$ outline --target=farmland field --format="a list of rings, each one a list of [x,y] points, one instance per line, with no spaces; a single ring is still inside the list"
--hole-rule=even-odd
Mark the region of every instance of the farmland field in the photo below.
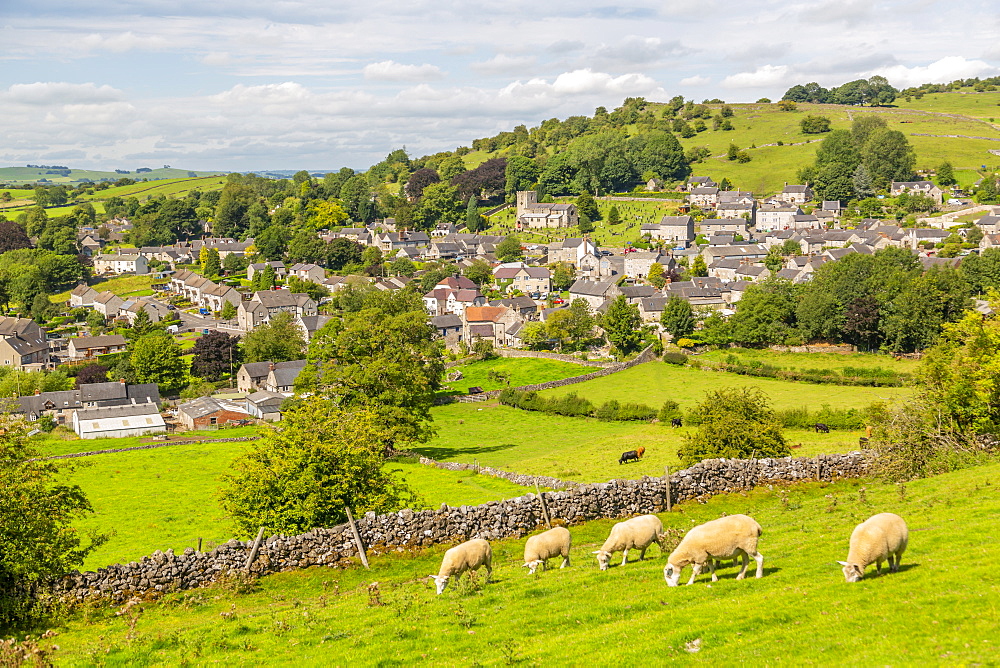
[[[521,568],[524,539],[493,542],[494,575],[490,583],[462,583],[437,597],[426,574],[437,571],[444,546],[412,553],[372,556],[372,570],[316,567],[262,578],[259,592],[242,595],[218,588],[167,595],[161,602],[147,602],[131,636],[125,619],[114,614],[116,607],[90,609],[58,629],[56,662],[64,665],[212,663],[314,665],[638,665],[645,664],[866,665],[991,664],[1000,652],[998,639],[1000,579],[993,564],[1000,558],[1000,547],[990,538],[1000,506],[1000,465],[994,464],[896,486],[868,481],[804,483],[712,498],[705,505],[690,501],[660,515],[666,527],[682,530],[724,514],[749,513],[763,525],[764,578],[736,581],[733,567],[723,567],[714,585],[704,574],[693,587],[666,588],[662,574],[665,558],[654,545],[645,560],[599,572],[590,553],[602,543],[613,521],[595,521],[573,527],[572,566],[529,575]],[[848,536],[856,522],[884,510],[902,515],[910,526],[910,543],[898,573],[875,576],[873,566],[862,583],[846,584],[835,560],[846,558]],[[367,587],[377,581],[381,604],[371,604]]]
[[[787,369],[815,369],[840,371],[845,367],[851,367],[871,369],[883,369],[898,373],[912,373],[919,365],[919,361],[905,358],[896,359],[889,355],[858,353],[853,354],[781,352],[765,349],[730,348],[716,350],[697,355],[695,358],[711,362],[723,362],[728,355],[734,355],[743,362],[753,360]]]
[[[90,283],[90,287],[99,292],[110,291],[121,297],[135,296],[143,296],[151,294],[150,286],[157,283],[163,283],[164,279],[157,279],[153,274],[133,275],[118,276],[110,278],[96,278]],[[58,303],[64,303],[69,299],[72,289],[49,296],[51,302]]]
[[[462,371],[463,379],[455,381],[445,381],[447,389],[460,393],[465,393],[469,387],[480,387],[486,391],[501,389],[504,385],[488,377],[490,370],[510,374],[510,386],[515,387],[528,384],[537,384],[570,377],[583,375],[600,369],[554,359],[536,358],[501,358],[473,362],[450,368],[449,372]]]

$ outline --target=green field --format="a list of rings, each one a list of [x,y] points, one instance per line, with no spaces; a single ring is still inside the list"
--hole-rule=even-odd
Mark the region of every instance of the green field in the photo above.
[[[510,386],[515,387],[523,385],[541,383],[590,373],[599,369],[565,361],[541,358],[506,358],[502,357],[484,361],[478,361],[449,368],[448,373],[461,371],[464,377],[460,380],[452,381],[445,380],[446,390],[464,394],[471,387],[480,387],[487,391],[501,389],[504,385],[487,377],[491,370],[510,374]]]
[[[89,609],[58,630],[56,662],[65,665],[165,665],[218,663],[285,665],[660,665],[668,663],[722,665],[991,665],[999,654],[1000,578],[995,567],[1000,547],[991,539],[1000,505],[1000,465],[994,464],[897,486],[871,482],[805,483],[681,504],[661,516],[666,527],[684,530],[724,514],[748,513],[763,525],[764,578],[735,581],[735,568],[724,567],[713,585],[705,575],[692,587],[667,588],[662,578],[665,557],[653,546],[645,560],[599,572],[591,553],[605,539],[612,521],[597,521],[573,527],[572,566],[531,575],[521,568],[524,539],[493,542],[494,572],[491,582],[463,583],[437,597],[426,575],[437,571],[445,546],[409,554],[371,557],[372,570],[317,567],[263,578],[259,592],[240,595],[224,589],[194,590],[145,604],[132,635],[116,607]],[[848,538],[855,524],[876,512],[900,513],[910,525],[910,542],[899,573],[867,576],[861,583],[846,584],[835,560],[846,558]],[[381,604],[371,604],[369,584],[377,581]]]
[[[749,378],[730,373],[710,371],[655,362],[651,362],[614,374],[568,387],[541,391],[544,396],[560,396],[573,391],[597,404],[613,399],[646,404],[658,409],[666,399],[677,401],[683,410],[689,409],[704,398],[706,392],[727,387],[757,386],[769,396],[775,409],[806,408],[816,411],[826,404],[835,409],[863,407],[878,401],[889,401],[909,396],[910,392],[907,388],[855,387],[788,382],[766,378]]]
[[[729,355],[734,355],[744,362],[753,360],[787,369],[816,369],[840,371],[845,367],[890,370],[897,373],[913,373],[919,365],[919,361],[905,358],[896,359],[889,355],[859,353],[851,354],[782,352],[764,349],[730,348],[714,350],[696,355],[696,359],[715,363],[724,361]]]
[[[0,167],[0,184],[31,184],[45,178],[48,184],[58,185],[63,184],[67,185],[71,184],[75,185],[87,181],[96,182],[104,180],[116,181],[122,178],[130,178],[134,180],[146,179],[150,181],[166,179],[177,179],[204,176],[216,176],[221,172],[191,172],[187,170],[171,168],[160,168],[142,173],[131,172],[127,174],[123,174],[112,171],[105,171],[78,169],[70,169],[68,175],[47,173],[51,170],[25,167]]]
[[[206,549],[225,542],[237,535],[231,521],[223,512],[216,498],[220,477],[239,453],[249,446],[246,442],[181,445],[145,450],[89,456],[63,461],[69,469],[69,480],[83,487],[96,512],[74,524],[83,533],[112,533],[110,540],[91,554],[83,569],[94,569],[110,564],[138,559],[158,549],[179,551],[196,545],[200,537]],[[421,496],[425,506],[475,504],[523,495],[527,490],[504,480],[467,472],[456,472],[431,468],[415,462],[391,462],[386,466],[402,471],[404,477]],[[45,449],[47,454],[102,449],[140,445],[139,439],[103,439],[98,441],[69,441],[61,448],[56,444]],[[202,432],[192,437],[228,437],[252,433],[253,427],[209,433]]]
[[[156,279],[152,273],[143,275],[123,275],[110,278],[95,278],[88,284],[98,292],[110,291],[119,296],[125,298],[151,295],[150,286],[157,283],[163,283],[164,279]],[[50,300],[55,303],[60,304],[67,302],[74,287],[61,293],[50,295]]]

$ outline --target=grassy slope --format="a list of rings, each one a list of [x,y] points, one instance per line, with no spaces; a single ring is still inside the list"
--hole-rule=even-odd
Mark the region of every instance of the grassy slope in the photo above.
[[[470,387],[478,386],[488,391],[502,388],[501,384],[488,378],[488,373],[492,370],[510,373],[510,387],[540,383],[586,374],[596,370],[595,368],[554,359],[534,358],[498,358],[491,360],[474,362],[453,367],[448,372],[462,371],[463,376],[462,380],[446,382],[448,388],[463,393]]]
[[[45,174],[49,170],[24,167],[2,167],[0,171],[0,183],[14,184],[19,183],[33,183],[43,178],[56,185],[61,184],[73,184],[80,183],[84,179],[95,181],[106,179],[116,180],[120,178],[129,178],[136,179],[145,178],[150,180],[188,178],[188,170],[169,168],[159,168],[147,173],[138,174],[134,172],[127,174],[119,174],[114,172],[93,170],[71,169],[69,176],[62,176],[55,174]],[[194,172],[200,176],[218,174],[211,172]]]
[[[494,579],[486,585],[463,584],[437,597],[425,574],[436,572],[445,546],[411,555],[374,556],[371,571],[318,568],[266,577],[258,594],[238,595],[219,589],[171,595],[164,603],[146,605],[134,639],[126,641],[127,625],[113,610],[95,610],[71,622],[59,635],[57,660],[69,665],[89,665],[97,661],[118,665],[226,662],[310,665],[500,665],[512,663],[570,665],[638,665],[643,663],[895,665],[991,663],[1000,651],[995,629],[1000,620],[1000,578],[995,567],[1000,551],[992,536],[1000,501],[997,464],[909,483],[903,499],[895,486],[866,482],[863,500],[859,481],[824,484],[808,483],[789,487],[787,509],[778,489],[714,498],[704,505],[689,502],[661,515],[665,526],[684,529],[727,513],[751,513],[763,526],[764,579],[735,581],[733,567],[722,568],[719,582],[711,585],[705,575],[692,587],[667,588],[662,580],[663,555],[653,546],[644,561],[599,572],[590,552],[601,544],[613,522],[599,521],[573,527],[572,567],[529,576],[520,566],[524,539],[494,542]],[[897,512],[908,520],[912,536],[900,573],[870,577],[858,584],[846,584],[835,561],[846,557],[849,532],[859,520],[882,511]],[[369,606],[368,584],[377,580],[383,606]],[[698,654],[685,652],[685,645],[700,638]]]
[[[781,352],[765,349],[748,349],[738,348],[714,350],[697,356],[698,359],[714,362],[722,362],[730,354],[736,355],[741,361],[755,360],[778,366],[784,369],[820,369],[841,371],[845,367],[868,368],[879,368],[899,373],[912,373],[919,365],[919,360],[903,359],[896,359],[889,355],[867,354],[861,353],[853,354]]]
[[[667,398],[677,401],[684,410],[702,400],[707,391],[728,387],[758,386],[771,398],[773,407],[779,409],[804,407],[818,411],[825,403],[834,408],[862,407],[876,401],[908,396],[909,392],[906,388],[881,388],[833,386],[786,382],[765,378],[750,378],[734,374],[708,371],[654,362],[636,366],[625,371],[575,385],[571,388],[558,388],[542,391],[543,396],[557,396],[572,391],[598,404],[611,399],[643,403],[658,408]]]
[[[110,291],[121,297],[132,296],[142,296],[152,294],[149,290],[150,286],[156,283],[164,283],[163,279],[157,279],[151,274],[144,275],[123,275],[91,282],[90,286],[99,292]],[[73,288],[60,293],[50,296],[50,300],[55,303],[63,303],[68,300]]]

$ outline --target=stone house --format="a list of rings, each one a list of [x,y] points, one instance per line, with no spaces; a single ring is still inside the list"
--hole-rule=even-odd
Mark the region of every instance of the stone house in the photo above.
[[[700,228],[700,233],[705,236],[709,236],[716,235],[722,232],[730,232],[734,234],[739,234],[745,238],[749,238],[748,223],[745,219],[739,217],[727,218],[710,218],[702,220],[699,224]]]
[[[294,276],[302,280],[310,281],[319,284],[323,282],[325,275],[323,268],[315,264],[296,263],[288,271],[288,276]]]
[[[895,196],[905,193],[926,195],[932,197],[937,204],[941,204],[943,200],[944,191],[934,183],[930,181],[898,182],[893,181],[890,187],[890,195]]]
[[[99,293],[95,290],[85,284],[79,284],[70,294],[69,303],[70,307],[74,308],[83,307],[92,307],[95,299]]]
[[[316,302],[305,293],[292,293],[287,290],[258,291],[249,301],[241,301],[237,309],[238,328],[248,331],[267,323],[280,312],[289,313],[292,317],[314,315],[318,314]]]
[[[45,333],[37,323],[30,319],[10,317],[0,317],[0,364],[5,367],[21,370],[37,370],[50,366],[49,346],[46,340]]]
[[[516,330],[511,328],[524,322],[515,309],[504,307],[485,306],[467,308],[465,314],[465,324],[463,334],[466,340],[471,346],[476,339],[491,340],[497,347],[512,345],[511,339]]]
[[[459,343],[463,340],[463,323],[462,318],[457,315],[451,314],[445,314],[431,317],[430,321],[437,331],[437,336],[443,340],[447,349],[451,351],[457,351],[459,347]]]
[[[122,254],[110,255],[102,254],[95,257],[93,261],[93,268],[94,274],[121,274],[132,273],[141,275],[149,273],[148,262],[146,258],[141,255],[135,254]]]
[[[93,301],[93,308],[107,319],[117,317],[124,302],[121,298],[109,291],[105,291],[98,294]]]
[[[223,425],[248,419],[249,414],[235,403],[210,397],[201,397],[181,404],[178,408],[178,419],[186,430],[210,429]]]
[[[767,231],[792,227],[794,223],[795,216],[802,215],[802,211],[797,205],[787,204],[765,204],[757,210],[755,226],[758,231]]]
[[[582,299],[587,302],[591,309],[597,309],[606,301],[614,299],[622,293],[615,280],[594,281],[582,278],[574,282],[569,291],[571,303],[577,299]]]
[[[661,240],[685,244],[689,243],[695,239],[694,222],[692,216],[663,216],[659,223],[649,223],[642,225],[640,231],[643,235],[648,234],[652,240]]]
[[[719,198],[719,188],[715,187],[695,187],[690,190],[688,197],[689,203],[694,206],[705,207],[714,207],[718,204]]]
[[[516,215],[518,228],[550,228],[571,227],[579,224],[579,215],[575,205],[571,203],[558,204],[554,203],[538,203],[536,191],[517,191],[516,196]]]
[[[94,358],[100,355],[126,351],[127,342],[123,335],[103,335],[101,336],[79,337],[70,339],[69,346],[70,359],[77,360]]]
[[[494,272],[494,277],[497,285],[509,289],[519,290],[525,294],[537,293],[544,295],[551,291],[551,271],[545,267],[534,267],[522,266],[520,267],[499,267]]]
[[[774,196],[777,200],[791,204],[803,204],[812,200],[814,195],[812,189],[807,185],[793,185],[785,184],[783,190]]]
[[[274,269],[276,278],[283,279],[287,274],[286,267],[282,261],[270,261],[270,262],[251,263],[247,269],[247,280],[252,280],[257,273],[262,271],[269,265]]]
[[[294,369],[296,377],[306,364],[307,360],[290,361],[275,363],[269,361],[243,364],[237,372],[237,388],[242,392],[248,393],[263,389],[269,375],[274,369]]]

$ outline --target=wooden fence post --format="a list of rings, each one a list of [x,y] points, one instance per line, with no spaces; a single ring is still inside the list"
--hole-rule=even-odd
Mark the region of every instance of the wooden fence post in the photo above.
[[[535,482],[536,492],[538,496],[540,501],[544,519],[548,528],[552,528],[551,520],[549,515],[544,497],[540,491],[538,479],[536,475],[534,482]]]
[[[370,569],[369,565],[364,547],[354,518],[351,510],[349,506],[345,505],[346,514],[349,521],[361,561],[365,568]]]
[[[670,477],[669,466],[665,466],[665,474],[664,478],[666,490],[666,508],[667,512],[671,512],[672,507],[671,500],[671,492]]]
[[[199,552],[199,554],[202,550],[202,537],[199,537],[198,539],[198,543],[197,552]]]
[[[244,569],[248,572],[258,553],[264,532],[264,527],[261,527],[257,535],[245,565]]]

